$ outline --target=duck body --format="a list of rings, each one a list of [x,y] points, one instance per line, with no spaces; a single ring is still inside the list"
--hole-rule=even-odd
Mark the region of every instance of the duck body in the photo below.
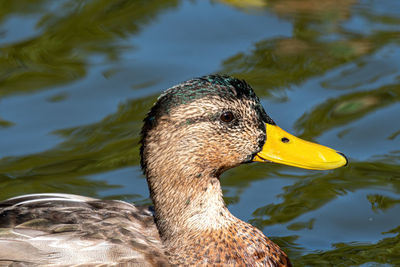
[[[81,265],[86,266],[107,265],[152,266],[291,266],[288,256],[258,229],[238,219],[228,211],[224,202],[219,177],[223,172],[240,164],[255,161],[268,162],[275,161],[284,164],[313,169],[331,169],[345,165],[347,161],[344,156],[329,148],[297,139],[280,129],[266,113],[252,89],[246,82],[228,76],[210,75],[184,82],[167,90],[161,95],[144,120],[141,145],[141,166],[146,176],[152,201],[154,205],[154,211],[119,201],[105,201],[79,196],[63,194],[35,194],[13,198],[0,203],[0,266],[17,264],[59,266]]]
[[[104,200],[68,194],[31,194],[10,199],[0,203],[0,266],[110,266],[115,265],[138,266],[169,266],[173,265],[186,266],[201,265],[276,266],[288,266],[288,262],[283,261],[287,255],[281,255],[281,250],[257,229],[248,224],[238,220],[229,227],[215,231],[209,231],[199,232],[194,235],[187,234],[182,236],[182,240],[196,240],[196,242],[184,242],[169,250],[167,254],[154,221],[153,211],[148,207],[138,207],[122,201],[112,200]],[[181,257],[184,252],[185,258]],[[252,262],[248,260],[255,258]]]
[[[10,199],[0,203],[0,266],[109,266],[117,264],[122,264],[146,266],[169,266],[168,260],[164,253],[164,249],[159,236],[152,212],[148,207],[138,207],[122,201],[102,200],[70,194],[31,194]]]

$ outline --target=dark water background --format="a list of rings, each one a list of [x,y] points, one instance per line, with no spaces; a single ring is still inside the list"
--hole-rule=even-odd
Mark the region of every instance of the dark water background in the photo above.
[[[348,167],[330,171],[310,171],[272,164],[248,164],[229,171],[223,175],[222,183],[229,209],[237,216],[257,226],[286,250],[296,266],[400,266],[400,0],[308,0],[194,1],[66,0],[0,1],[0,200],[24,193],[47,192],[63,192],[149,204],[147,187],[139,167],[138,144],[141,121],[161,91],[183,80],[211,73],[225,73],[246,79],[254,88],[270,116],[283,128],[303,138],[331,146],[345,153],[352,160]]]

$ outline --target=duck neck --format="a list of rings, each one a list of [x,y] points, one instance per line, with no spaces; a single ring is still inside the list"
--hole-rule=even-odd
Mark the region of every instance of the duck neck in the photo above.
[[[184,167],[166,170],[162,167],[156,168],[148,168],[152,171],[147,171],[147,178],[152,199],[154,204],[156,216],[156,223],[163,241],[174,240],[179,239],[179,237],[189,233],[221,229],[230,225],[234,218],[226,207],[222,196],[222,192],[218,176],[214,174],[212,170],[208,170],[197,166],[191,166],[185,165]],[[190,169],[190,173],[186,172]]]

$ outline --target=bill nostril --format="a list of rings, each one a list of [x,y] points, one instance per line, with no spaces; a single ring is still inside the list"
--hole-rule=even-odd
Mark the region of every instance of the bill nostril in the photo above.
[[[288,143],[290,140],[288,138],[284,137],[280,140],[284,143]]]

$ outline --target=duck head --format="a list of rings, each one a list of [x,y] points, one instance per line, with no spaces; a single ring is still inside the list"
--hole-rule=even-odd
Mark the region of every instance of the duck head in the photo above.
[[[243,163],[254,162],[274,162],[307,169],[324,170],[337,168],[347,164],[347,159],[343,154],[325,146],[303,140],[292,135],[283,130],[268,116],[251,87],[245,81],[227,76],[211,75],[187,81],[169,89],[160,96],[144,121],[142,133],[141,164],[146,173],[149,162],[156,162],[165,158],[178,157],[173,159],[175,163],[199,167],[203,171],[208,170],[213,172],[217,175],[228,169]]]
[[[344,165],[348,162],[343,155],[329,148],[302,140],[281,130],[266,113],[254,91],[245,81],[226,76],[210,75],[184,82],[165,91],[158,99],[145,119],[142,131],[141,164],[148,181],[151,197],[155,205],[157,223],[161,236],[170,235],[182,229],[182,231],[217,228],[227,223],[231,217],[225,207],[219,181],[219,177],[222,172],[243,163],[257,162],[275,162],[310,169],[333,169]]]

